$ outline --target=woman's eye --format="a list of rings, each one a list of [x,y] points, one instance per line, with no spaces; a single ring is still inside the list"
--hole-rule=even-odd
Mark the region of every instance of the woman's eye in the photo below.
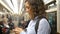
[[[29,7],[25,7],[28,9],[29,9]]]

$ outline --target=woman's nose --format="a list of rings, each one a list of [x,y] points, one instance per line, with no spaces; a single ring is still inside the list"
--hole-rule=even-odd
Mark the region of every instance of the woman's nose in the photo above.
[[[26,8],[27,13],[28,11],[30,10]]]

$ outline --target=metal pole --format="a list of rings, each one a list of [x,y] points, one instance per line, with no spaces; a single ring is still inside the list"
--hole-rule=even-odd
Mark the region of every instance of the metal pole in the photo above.
[[[56,0],[57,2],[57,32],[60,33],[60,0]]]

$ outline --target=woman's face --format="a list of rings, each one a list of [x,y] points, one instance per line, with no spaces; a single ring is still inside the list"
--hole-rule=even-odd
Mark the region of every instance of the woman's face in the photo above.
[[[28,2],[25,2],[25,7],[26,11],[30,14],[31,8]]]
[[[33,18],[33,12],[31,8],[31,7],[28,2],[25,2],[25,4],[26,12],[31,16],[29,17]]]

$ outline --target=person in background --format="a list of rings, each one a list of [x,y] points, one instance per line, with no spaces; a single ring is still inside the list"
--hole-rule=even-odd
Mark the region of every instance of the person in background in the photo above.
[[[8,20],[5,15],[3,18],[3,26],[2,30],[4,33],[5,34],[9,34],[10,33],[9,30]]]
[[[26,23],[26,21],[22,20],[21,21],[21,27],[19,28],[25,29]]]
[[[11,17],[9,20],[8,26],[9,24],[10,30],[14,29],[14,22],[13,24]]]
[[[43,0],[26,0],[25,3],[25,7],[28,14],[29,12],[29,14],[31,18],[31,20],[27,28],[25,29],[27,30],[20,28],[15,28],[15,33],[17,34],[50,34],[51,29],[49,24],[46,18],[43,18],[47,16],[46,15],[45,8]],[[37,28],[37,33],[36,33],[35,28],[36,22],[37,24],[38,19],[41,19],[39,21],[38,30]]]
[[[3,34],[2,30],[3,26],[3,21],[0,21],[0,34]]]

